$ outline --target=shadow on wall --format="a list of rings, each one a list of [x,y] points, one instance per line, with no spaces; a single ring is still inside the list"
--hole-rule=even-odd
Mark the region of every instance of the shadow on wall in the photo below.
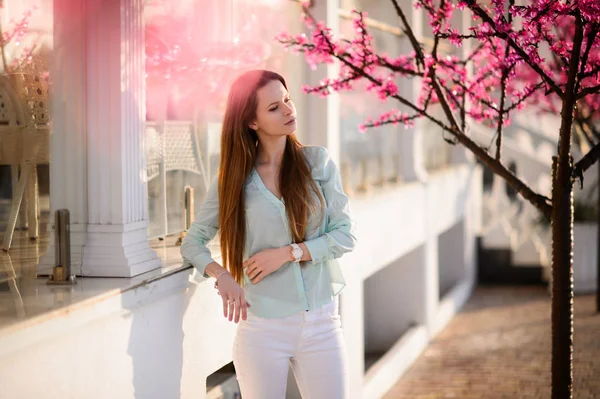
[[[183,348],[184,343],[183,318],[196,288],[195,284],[191,285],[182,293],[169,295],[151,303],[137,300],[135,294],[129,297],[128,303],[123,303],[123,309],[130,309],[132,319],[131,330],[127,352],[132,359],[133,371],[133,385],[135,392],[135,399],[172,399],[180,398],[184,359]],[[142,290],[148,289],[152,290],[160,288],[160,281],[137,289]]]
[[[467,233],[464,219],[444,231],[440,233],[438,237],[438,281],[439,299],[441,300],[457,285],[467,277],[470,264],[468,254],[465,253],[465,237]]]

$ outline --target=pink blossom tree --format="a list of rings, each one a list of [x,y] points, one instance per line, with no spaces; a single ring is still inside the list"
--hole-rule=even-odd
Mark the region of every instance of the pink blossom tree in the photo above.
[[[573,131],[573,144],[578,147],[580,153],[585,153],[600,142],[600,94],[596,92],[585,96],[577,100],[573,116],[574,120]],[[535,105],[539,112],[555,115],[559,114],[562,102],[560,97],[555,92],[545,93],[541,90],[535,92],[529,104]],[[569,43],[574,34],[575,25],[573,20],[562,19],[557,21],[554,31],[557,49],[562,50],[563,43]],[[546,62],[552,77],[563,82],[567,81],[568,57],[553,55]],[[528,70],[520,69],[517,78],[526,84],[535,84],[537,76]],[[600,259],[598,259],[597,269],[598,277],[597,283],[596,310],[600,313]],[[591,63],[597,66],[600,55],[597,49],[592,49],[590,53]],[[600,229],[600,190],[597,203],[598,225]],[[598,175],[600,176],[600,163],[598,163],[599,171]],[[600,235],[598,245],[600,249]]]
[[[187,16],[175,16],[167,14],[155,16],[146,23],[145,31],[146,35],[145,51],[146,57],[147,109],[153,112],[154,116],[166,113],[160,117],[165,118],[169,102],[188,118],[192,117],[195,109],[209,104],[222,103],[225,99],[222,88],[227,85],[240,70],[247,65],[258,64],[264,57],[264,49],[255,43],[213,43],[207,42],[198,47],[197,38],[187,33],[190,28]],[[211,110],[216,107],[203,107]]]
[[[277,37],[281,43],[292,50],[302,52],[310,65],[339,63],[339,76],[334,79],[325,79],[318,86],[304,88],[306,92],[325,96],[336,91],[353,90],[356,84],[366,82],[367,89],[383,100],[396,102],[408,111],[393,110],[366,121],[360,128],[367,129],[384,125],[401,123],[409,125],[417,118],[426,118],[474,154],[477,159],[502,178],[552,222],[552,398],[572,397],[573,313],[572,263],[573,233],[573,185],[578,180],[583,181],[584,172],[600,157],[600,145],[596,142],[589,152],[575,163],[571,153],[572,147],[574,118],[584,111],[583,103],[596,110],[600,83],[600,3],[596,0],[528,0],[517,3],[513,0],[416,0],[414,7],[420,8],[428,17],[433,34],[433,45],[427,49],[416,35],[399,0],[390,0],[399,20],[399,28],[412,44],[412,51],[394,58],[378,53],[365,23],[366,13],[354,10],[355,37],[345,39],[336,38],[327,26],[313,17],[310,11],[313,1],[300,1],[309,35],[295,35],[284,33]],[[503,133],[514,112],[538,103],[561,115],[557,156],[553,157],[551,199],[536,192],[508,169],[502,162]],[[496,128],[495,151],[491,152],[469,137],[468,122],[485,123]],[[414,100],[404,95],[395,84],[398,78],[420,79],[422,83],[419,97]],[[457,48],[467,41],[471,46],[467,54],[441,57],[439,49],[442,43]],[[452,16],[456,13],[470,13],[473,21],[471,28],[462,31],[453,25]],[[433,103],[442,108],[444,117],[439,119],[433,112]]]
[[[186,118],[191,118],[195,112],[208,113],[215,119],[221,118],[221,109],[226,99],[226,92],[222,88],[228,86],[241,71],[256,67],[266,62],[271,53],[270,44],[262,38],[261,25],[278,26],[273,22],[279,18],[279,14],[268,7],[257,2],[245,1],[236,5],[236,17],[227,14],[227,9],[231,6],[228,1],[222,2],[159,0],[155,4],[162,4],[163,10],[148,14],[145,26],[146,81],[147,87],[147,108],[154,117],[163,117],[167,108],[173,107]],[[216,20],[210,16],[216,14],[224,15],[224,19]],[[194,29],[202,25],[202,30]]]
[[[0,52],[2,72],[4,74],[10,75],[22,69],[27,65],[32,63],[34,54],[39,50],[40,42],[39,34],[33,41],[33,42],[27,46],[23,45],[27,36],[31,36],[33,32],[28,28],[33,14],[37,10],[37,6],[25,11],[18,20],[11,19],[6,29],[0,24]],[[15,47],[11,58],[7,53],[9,46]],[[0,12],[3,11],[3,2],[0,1]]]

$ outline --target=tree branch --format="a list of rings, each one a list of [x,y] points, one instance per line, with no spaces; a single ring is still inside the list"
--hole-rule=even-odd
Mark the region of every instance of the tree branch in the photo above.
[[[545,85],[545,82],[542,81],[535,86],[534,87],[531,92],[522,97],[521,99],[510,106],[510,107],[505,110],[507,113],[511,111],[517,107],[523,102],[531,96]]]
[[[322,32],[322,37],[327,43],[329,47],[329,54],[336,58],[351,69],[357,76],[361,76],[371,82],[379,86],[382,84],[378,79],[369,74],[364,71],[364,68],[360,68],[355,65],[344,57],[347,53],[338,54],[334,50],[333,45],[327,36]],[[450,132],[450,128],[441,121],[429,114],[425,110],[418,107],[414,104],[398,94],[389,96],[402,104],[410,108],[422,116],[428,119],[443,129]],[[306,16],[314,21],[314,17],[305,9]]]
[[[7,43],[4,38],[4,32],[3,34],[1,23],[0,25],[0,52],[2,60],[3,67],[3,71],[7,74],[11,72],[8,68],[8,66],[6,56],[6,45]]]
[[[587,95],[594,94],[598,92],[600,92],[600,84],[598,85],[586,88],[580,91],[577,95],[576,99],[578,100],[583,98],[587,96]]]
[[[382,57],[381,56],[377,56],[378,62],[379,65],[390,70],[390,71],[395,72],[406,75],[412,76],[423,77],[423,73],[419,72],[415,70],[407,69],[401,66],[396,66],[391,64]]]
[[[579,161],[574,165],[572,173],[572,179],[578,179],[583,182],[583,173],[588,169],[596,162],[597,162],[600,157],[600,141]]]
[[[467,4],[474,14],[478,15],[483,21],[488,23],[494,30],[496,35],[507,42],[517,53],[535,72],[539,74],[542,78],[559,97],[562,98],[564,93],[554,80],[547,75],[539,66],[539,65],[532,61],[528,54],[506,33],[502,32],[499,32],[493,20],[476,2],[476,0],[466,0]]]
[[[600,66],[596,66],[598,67],[594,68],[588,72],[585,73],[581,76],[580,80],[582,80],[597,74],[600,74]]]
[[[467,124],[466,115],[466,92],[463,91],[461,99],[460,115],[461,119],[461,131],[465,132],[466,130],[466,122]]]
[[[560,200],[557,184],[564,185],[568,183],[569,179],[579,178],[583,183],[583,171],[578,171],[576,175],[572,163],[571,148],[573,117],[577,99],[576,94],[577,77],[581,55],[581,47],[583,40],[583,24],[581,16],[578,12],[575,18],[575,30],[573,40],[573,44],[565,89],[565,96],[562,103],[561,116],[561,123],[559,132],[558,153],[556,164],[557,172],[553,179],[553,198],[556,202]],[[552,373],[553,377],[560,376],[560,370],[553,368]]]
[[[363,124],[365,125],[363,126],[367,128],[372,127],[380,127],[386,125],[392,124],[403,123],[411,121],[417,119],[421,117],[422,116],[417,114],[409,117],[404,118],[400,119],[390,119],[383,121],[381,121],[377,124],[373,123],[373,122]]]
[[[501,93],[498,122],[497,126],[496,155],[496,160],[500,161],[501,157],[503,127],[504,119],[504,112],[503,112],[506,95],[506,81],[507,75],[506,71],[503,71],[501,81]]]
[[[579,89],[585,69],[590,51],[593,45],[596,35],[598,32],[599,25],[594,23],[590,29],[587,36],[587,45],[584,53],[581,60],[580,66],[580,70],[578,76],[578,82],[577,86],[576,91]]]
[[[497,106],[495,105],[491,102],[482,98],[477,98],[477,102],[478,101],[497,112],[500,112]],[[465,84],[461,81],[457,79],[453,78],[452,82],[463,89],[463,92],[468,93],[473,94]],[[483,79],[478,79],[477,81],[472,84],[476,84]]]
[[[454,35],[447,33],[441,33],[437,36],[443,39],[448,39],[452,37],[453,37],[465,40],[466,39],[475,39],[478,37],[477,36],[473,34],[465,35]]]
[[[501,83],[501,93],[499,109],[498,126],[497,124],[496,160],[500,161],[501,158],[503,125],[504,121],[504,108],[506,97],[506,87],[508,76],[512,67],[506,68],[502,70]],[[506,44],[504,56],[504,61],[509,57],[510,47]],[[509,11],[509,23],[513,24],[512,23],[512,15]],[[510,7],[514,6],[514,0],[510,0]]]
[[[596,140],[600,141],[600,131],[595,127],[593,122],[594,114],[593,112],[586,116],[582,111],[582,107],[576,107],[574,117],[589,144],[592,145],[596,144]]]
[[[408,36],[412,46],[415,51],[415,55],[419,63],[424,67],[424,58],[423,51],[419,43],[411,29],[407,19],[401,9],[396,0],[391,0],[394,7],[405,28],[404,31]]]
[[[589,127],[585,121],[581,120],[576,116],[575,121],[579,127],[578,132],[579,130],[581,137],[582,135],[585,140],[589,145],[593,145],[595,144],[594,135],[588,131]]]
[[[472,152],[472,153],[495,173],[506,180],[506,182],[537,208],[550,220],[552,208],[549,199],[535,192],[502,164],[501,162],[492,158],[483,147],[480,146],[462,132],[458,123],[438,82],[433,72],[431,78],[432,85],[437,95],[441,105],[451,125],[451,129],[446,129],[450,134],[454,135],[459,142]],[[397,0],[391,0],[397,13],[405,28],[405,32],[414,48],[416,56],[424,63],[424,55],[403,11],[401,9]]]
[[[471,62],[474,57],[485,47],[485,43],[480,43],[478,47],[474,50],[471,53],[465,60],[461,62],[462,65],[466,65],[470,62]]]
[[[435,74],[435,65],[432,65],[428,72],[431,80],[431,84],[437,95],[440,103],[449,122],[450,122],[452,131],[456,131],[459,129],[459,125],[437,81]],[[416,57],[421,62],[423,66],[425,65],[424,60],[425,58],[421,47],[404,13],[396,0],[391,0],[393,4],[398,16],[401,20],[405,28],[405,32],[409,38],[415,52]],[[437,48],[434,44],[434,53]]]
[[[418,114],[430,120],[447,132],[470,151],[484,164],[496,174],[507,181],[507,183],[549,218],[552,211],[551,200],[535,192],[508,169],[499,161],[492,158],[485,149],[469,138],[460,127],[449,105],[442,88],[439,83],[435,74],[435,64],[430,70],[432,87],[435,91],[446,116],[451,125],[447,125],[406,99],[398,95],[389,95],[389,98],[393,98],[402,104],[413,110]],[[354,64],[345,57],[343,53],[336,52],[332,43],[327,35],[321,32],[323,38],[329,47],[328,51],[330,55],[339,60],[358,76],[361,76],[375,85],[381,86],[383,82],[364,71],[364,64],[362,68]],[[415,51],[417,65],[425,65],[423,51],[412,30],[404,14],[400,8],[396,0],[392,0],[399,17],[404,23],[406,33]],[[307,16],[314,21],[308,10],[303,9]]]

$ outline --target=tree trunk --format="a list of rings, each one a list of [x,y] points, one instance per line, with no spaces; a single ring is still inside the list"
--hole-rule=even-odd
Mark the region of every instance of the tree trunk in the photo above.
[[[561,118],[558,145],[558,156],[553,158],[552,199],[552,335],[552,399],[572,399],[573,370],[572,366],[573,344],[573,187],[572,179],[573,163],[571,152],[573,116],[576,104],[577,80],[583,31],[581,16],[577,13],[573,46],[573,50],[569,64],[568,76],[562,101]]]
[[[570,162],[561,167],[559,160],[556,156],[553,163],[553,188],[552,233],[552,399],[559,399],[572,398],[573,311],[573,258],[572,254],[573,244],[573,216],[572,185],[569,172]]]
[[[598,190],[597,197],[597,246],[596,250],[597,262],[597,287],[596,300],[597,312],[600,313],[600,160],[597,164],[598,171],[597,190]]]

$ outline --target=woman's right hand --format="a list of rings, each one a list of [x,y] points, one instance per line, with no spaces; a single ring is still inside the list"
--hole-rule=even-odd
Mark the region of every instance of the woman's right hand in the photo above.
[[[247,315],[247,309],[251,305],[245,301],[244,291],[231,275],[232,274],[226,273],[219,278],[217,288],[223,301],[223,311],[224,317],[228,318],[231,321],[238,323],[241,318],[246,321]]]

